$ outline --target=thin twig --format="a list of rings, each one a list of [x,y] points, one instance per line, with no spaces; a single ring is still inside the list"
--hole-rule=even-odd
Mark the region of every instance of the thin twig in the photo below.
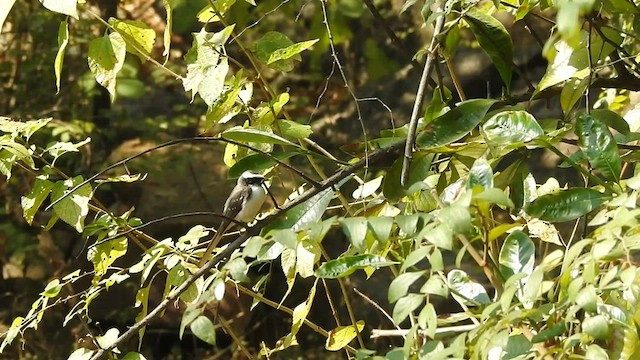
[[[172,140],[158,145],[123,159],[112,164],[85,180],[73,188],[67,191],[63,196],[49,204],[45,210],[46,211],[50,209],[65,198],[73,193],[83,186],[89,183],[108,171],[125,164],[130,161],[151,152],[167,147],[187,142],[224,142],[246,148],[263,155],[267,156],[277,163],[285,167],[310,183],[312,186],[317,187],[319,183],[301,171],[286,163],[276,158],[276,157],[269,153],[254,147],[231,140],[218,137],[191,137]]]
[[[421,78],[419,84],[410,120],[409,128],[404,153],[404,157],[401,178],[401,185],[406,187],[415,144],[418,119],[427,83],[438,45],[438,36],[442,30],[444,23],[445,14],[442,13],[437,17],[431,42],[427,52],[427,56]],[[439,2],[435,11],[438,13],[442,12],[444,6],[444,2]]]

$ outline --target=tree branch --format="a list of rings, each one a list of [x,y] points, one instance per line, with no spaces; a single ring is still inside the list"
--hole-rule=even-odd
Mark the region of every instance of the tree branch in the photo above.
[[[231,243],[202,267],[186,279],[184,283],[177,287],[162,301],[142,319],[117,338],[112,344],[96,351],[90,360],[97,360],[137,333],[139,329],[145,326],[154,318],[164,311],[167,306],[177,300],[181,294],[185,291],[199,278],[205,275],[215,266],[220,263],[237,249],[250,237],[259,234],[261,229],[272,222],[289,209],[306,201],[323,190],[334,186],[342,180],[359,170],[370,164],[378,161],[390,154],[396,152],[404,146],[406,141],[401,141],[386,148],[380,149],[370,153],[369,158],[364,158],[352,165],[344,168],[337,172],[326,180],[318,184],[319,186],[307,191],[267,217],[261,220]]]
[[[444,22],[445,14],[441,14],[437,17],[431,42],[427,52],[427,56],[425,64],[418,88],[411,116],[410,121],[407,139],[405,146],[404,157],[401,178],[401,185],[406,186],[416,138],[416,134],[418,119],[418,115],[420,111],[429,74],[435,58],[435,53],[438,46],[438,41],[437,37],[442,30]],[[436,12],[442,12],[444,3],[440,1],[437,6]]]

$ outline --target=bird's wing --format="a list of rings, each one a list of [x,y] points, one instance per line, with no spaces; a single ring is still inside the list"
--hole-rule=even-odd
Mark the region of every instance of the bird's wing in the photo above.
[[[230,219],[235,219],[236,217],[244,206],[251,193],[251,187],[235,187],[227,199],[225,203],[223,214],[226,218],[223,218],[221,224],[200,260],[198,265],[199,267],[203,266],[206,261],[208,261],[213,251],[217,246],[227,229],[232,226]]]

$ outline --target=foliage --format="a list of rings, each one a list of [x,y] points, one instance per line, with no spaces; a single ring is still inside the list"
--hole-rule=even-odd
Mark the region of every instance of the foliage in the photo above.
[[[451,84],[444,81],[438,64],[426,105],[419,96],[413,108],[421,114],[416,139],[407,139],[409,125],[381,130],[379,138],[364,134],[359,144],[343,147],[344,152],[322,147],[313,122],[292,115],[304,108],[305,88],[285,88],[279,81],[304,69],[316,70],[329,58],[349,94],[346,98],[358,108],[352,120],[367,128],[349,72],[351,59],[342,56],[337,47],[357,38],[347,24],[351,18],[361,20],[368,14],[358,1],[321,1],[304,4],[314,8],[311,15],[285,1],[268,9],[252,1],[210,0],[194,10],[170,0],[162,1],[166,12],[161,61],[156,48],[157,28],[141,19],[102,18],[98,7],[78,0],[42,1],[44,16],[38,20],[58,46],[45,55],[57,91],[74,86],[64,74],[81,60],[91,85],[78,92],[88,97],[104,89],[112,104],[144,96],[143,73],[152,74],[155,84],[181,87],[179,101],[192,103],[185,119],[167,120],[160,117],[132,126],[115,120],[113,127],[48,117],[0,118],[0,170],[7,185],[29,184],[16,191],[25,226],[41,225],[44,232],[69,228],[87,242],[86,259],[89,269],[72,264],[50,278],[27,312],[14,318],[3,332],[0,353],[10,351],[20,337],[28,344],[47,313],[68,304],[61,326],[80,322],[92,346],[68,350],[69,359],[96,359],[105,355],[140,360],[144,353],[124,341],[136,336],[141,345],[149,327],[173,305],[180,305],[179,337],[189,333],[209,346],[218,347],[221,328],[245,357],[270,356],[297,347],[306,328],[322,336],[326,351],[342,351],[354,358],[437,358],[498,359],[559,358],[636,359],[639,355],[638,317],[640,274],[637,264],[640,174],[637,168],[639,131],[633,91],[639,91],[638,43],[637,4],[625,0],[485,2],[407,0],[401,9],[388,10],[389,18],[408,11],[423,15],[415,31],[444,17],[444,27],[435,34],[436,50],[425,53],[414,47],[415,59],[447,63]],[[115,211],[100,200],[100,189],[117,184],[145,186],[145,174],[130,174],[126,165],[143,155],[155,156],[162,148],[207,141],[225,148],[219,159],[234,177],[249,169],[268,175],[280,205],[247,227],[200,269],[197,264],[212,230],[199,223],[180,236],[158,240],[143,228],[153,221],[139,218],[133,208]],[[212,315],[211,310],[241,293],[252,301],[288,315],[290,327],[276,341],[247,344],[223,314]],[[467,99],[451,60],[468,45],[481,48],[497,71],[502,96]],[[553,29],[540,46],[548,64],[545,72],[534,79],[522,69],[508,28],[537,19]],[[113,163],[104,156],[99,173],[84,167],[81,157],[100,141],[134,130],[142,137],[170,140]],[[95,306],[114,287],[134,289],[135,296],[127,306],[138,314],[126,324],[90,331]],[[572,173],[571,181],[561,185],[554,177],[547,179],[530,160],[543,151],[555,154]],[[172,58],[172,30],[180,12],[191,12],[192,23],[199,22],[190,46],[182,42],[184,56]],[[306,32],[283,30],[268,18],[249,25],[245,15],[262,13],[287,22],[297,13],[310,23]],[[368,66],[370,79],[379,79],[385,52],[370,42],[362,45],[364,57],[381,57]],[[0,21],[15,27],[28,4],[0,3]],[[313,309],[326,299],[333,312],[330,329],[313,322]],[[286,289],[280,298],[269,298],[266,285],[275,272],[285,277]],[[182,120],[205,136],[183,138],[165,128],[180,126]],[[537,114],[532,105],[553,99],[558,109],[550,118]],[[394,31],[369,0],[366,7],[388,33]],[[375,278],[378,297],[352,290],[354,284],[365,289]],[[267,262],[276,270],[256,278],[251,270]],[[376,337],[397,337],[390,350],[374,341]],[[384,315],[386,323],[365,315],[364,308]],[[400,150],[408,140],[413,152],[404,157]],[[89,116],[79,108],[70,109],[71,114]],[[28,97],[25,90],[16,91],[15,98]],[[123,166],[126,175],[108,173]],[[338,284],[340,295],[333,294],[331,284]],[[283,305],[290,297],[297,302],[292,306]],[[139,250],[139,259],[125,256]],[[11,190],[4,190],[9,206]]]

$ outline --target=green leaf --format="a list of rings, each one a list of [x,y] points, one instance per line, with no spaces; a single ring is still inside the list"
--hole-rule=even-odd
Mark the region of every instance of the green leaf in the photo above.
[[[367,218],[368,226],[374,236],[376,240],[382,244],[386,244],[389,238],[394,222],[393,217],[385,216],[376,216]]]
[[[194,320],[190,323],[190,328],[194,335],[201,340],[211,345],[216,345],[215,327],[209,318],[203,315],[200,315]]]
[[[54,61],[54,71],[56,80],[57,94],[60,89],[60,81],[64,58],[66,47],[68,43],[69,39],[69,29],[67,20],[60,23],[58,34],[58,44],[59,48]],[[1,23],[0,26],[1,29]]]
[[[581,24],[580,15],[585,14],[591,11],[595,2],[594,0],[582,0],[578,1],[570,0],[561,0],[557,2],[558,13],[557,11],[557,23],[558,31],[564,40],[571,44],[577,45],[580,39],[580,30],[582,26]]]
[[[398,300],[398,301],[394,307],[392,317],[395,323],[399,324],[406,319],[408,315],[416,309],[423,303],[425,296],[421,294],[408,294],[408,295]]]
[[[278,160],[285,160],[301,153],[294,151],[289,152],[274,152],[270,154],[270,156],[263,154],[251,154],[241,159],[230,168],[227,176],[232,179],[237,178],[245,171],[249,170],[258,171],[265,170],[277,164],[274,158]]]
[[[444,298],[449,297],[449,290],[448,286],[440,276],[436,274],[430,277],[422,287],[421,286],[420,292],[426,294],[431,294],[440,296]]]
[[[121,237],[91,247],[87,253],[87,258],[93,263],[95,271],[93,282],[94,285],[106,274],[110,267],[117,259],[126,254],[128,245],[127,238]]]
[[[396,159],[390,171],[384,176],[383,183],[383,193],[386,198],[393,201],[398,200],[412,192],[420,190],[423,185],[423,182],[431,172],[431,166],[434,155],[426,151],[418,151],[413,154],[413,159],[410,165],[409,173],[409,177],[405,188],[400,184],[400,180],[403,158]]]
[[[277,125],[281,131],[283,135],[289,137],[297,139],[301,139],[306,138],[313,133],[310,125],[301,124],[293,121],[287,120],[278,120]]]
[[[621,161],[616,142],[612,134],[607,126],[596,118],[585,113],[581,113],[578,117],[576,123],[576,133],[578,137],[578,144],[587,157],[592,167],[597,170],[609,179],[619,182],[621,170]]]
[[[544,135],[544,132],[534,117],[529,113],[525,111],[502,111],[491,117],[483,124],[482,129],[484,135],[490,145],[500,147],[522,142],[528,142],[540,136]]]
[[[233,31],[234,25],[230,25],[219,32],[213,33],[206,32],[203,28],[199,33],[193,33],[193,44],[185,56],[185,60],[187,63],[187,77],[182,79],[184,90],[192,92],[192,100],[198,92],[210,109],[220,96],[224,88],[224,80],[229,68],[227,57],[225,56],[224,45]]]
[[[367,232],[367,219],[363,217],[351,217],[340,219],[341,226],[345,234],[357,252],[362,252],[366,251],[365,239]]]
[[[491,167],[486,158],[482,157],[476,160],[469,171],[467,183],[467,188],[472,190],[475,186],[479,186],[483,189],[488,189],[493,188],[493,171]]]
[[[378,189],[382,183],[383,175],[378,177],[361,184],[353,191],[352,196],[355,199],[363,199],[375,194]]]
[[[582,79],[578,78],[573,78],[568,80],[563,87],[561,92],[560,99],[561,106],[564,113],[566,115],[569,113],[577,101],[584,95],[587,88],[589,84],[589,78],[587,77]]]
[[[437,314],[434,306],[432,302],[427,302],[427,303],[420,312],[418,318],[418,323],[421,329],[425,330],[425,335],[430,338],[434,338],[437,327]]]
[[[496,67],[508,90],[509,89],[512,76],[513,54],[513,46],[511,38],[505,27],[497,19],[471,7],[470,11],[466,12],[464,18],[482,48],[489,56]]]
[[[496,101],[492,99],[473,99],[462,102],[455,108],[434,120],[417,136],[416,143],[419,147],[430,149],[449,144],[460,139],[477,126],[490,108]]]
[[[62,288],[63,285],[61,284],[59,279],[54,279],[48,283],[44,290],[40,295],[50,298],[55,298],[59,293]]]
[[[594,316],[585,318],[582,323],[582,330],[589,335],[599,340],[607,340],[609,335],[609,322],[607,318],[603,315],[596,315]]]
[[[580,42],[581,46],[575,49],[566,40],[560,40],[553,43],[551,50],[546,56],[549,64],[544,75],[538,84],[532,98],[534,98],[541,91],[572,78],[583,79],[588,77],[590,64],[595,64],[604,59],[621,43],[622,39],[619,33],[617,34],[609,29],[603,28],[602,31],[607,37],[608,41],[604,42],[598,34],[593,32],[590,37],[586,31],[580,32]],[[591,62],[587,49],[591,49]]]
[[[4,23],[16,0],[6,0],[1,2],[0,3],[0,34],[1,34],[3,26]]]
[[[275,134],[260,130],[249,128],[234,127],[225,131],[221,134],[222,138],[245,143],[253,142],[254,143],[263,143],[272,144],[289,145],[297,147],[299,146]]]
[[[110,34],[93,40],[89,43],[88,58],[89,67],[97,82],[108,90],[110,94],[112,103],[116,98],[116,79],[118,72],[122,69],[126,54],[126,45],[122,36],[116,32]]]
[[[66,359],[69,360],[90,360],[95,351],[93,350],[89,350],[84,348],[80,348],[76,350]]]
[[[393,280],[389,286],[388,291],[388,299],[390,303],[394,303],[399,299],[407,294],[409,287],[417,280],[424,275],[426,271],[420,271],[416,272],[410,272],[402,274],[397,277]]]
[[[331,330],[328,335],[326,340],[325,349],[332,351],[336,351],[340,350],[349,344],[357,335],[363,331],[365,326],[365,322],[361,320],[358,320],[355,325],[339,326]]]
[[[82,232],[84,227],[84,220],[89,210],[89,202],[93,195],[93,190],[90,184],[85,184],[58,202],[53,207],[54,213],[62,220],[75,228],[78,232]],[[84,181],[80,175],[71,179],[56,182],[52,189],[51,198],[51,202],[55,202],[59,199],[63,197],[68,189],[74,188]]]
[[[528,236],[524,232],[517,230],[508,235],[500,251],[499,258],[500,270],[505,280],[514,275],[523,273],[529,275],[533,272],[533,268],[535,259],[535,245]]]
[[[589,115],[605,124],[609,127],[614,129],[620,133],[624,135],[630,135],[630,130],[628,122],[618,114],[610,110],[606,109],[597,109],[591,111]]]
[[[35,132],[48,124],[53,118],[46,118],[42,119],[25,121],[26,122],[18,121],[13,121],[9,118],[7,118],[0,116],[0,131],[2,132],[9,133],[14,135],[23,135],[28,140]]]
[[[457,301],[463,304],[474,306],[479,304],[481,305],[490,303],[491,301],[486,291],[482,285],[470,279],[464,271],[456,269],[452,269],[447,275],[448,286],[451,290],[453,294],[452,295]]]
[[[126,354],[121,360],[146,360],[146,359],[142,354],[135,352],[130,352]]]
[[[109,23],[124,39],[126,43],[126,50],[132,54],[138,56],[143,63],[150,58],[150,54],[153,49],[156,34],[155,31],[146,24],[140,21],[134,20],[118,20],[114,18],[110,18]]]
[[[53,188],[54,184],[42,176],[38,176],[35,181],[32,189],[29,194],[21,198],[21,206],[23,210],[23,216],[29,225],[31,225],[35,215],[38,210]]]
[[[215,12],[211,5],[208,5],[200,11],[197,15],[198,21],[204,23],[211,23],[220,21],[218,14],[223,15],[230,9],[233,4],[235,4],[236,0],[216,0],[212,2],[215,7]]]
[[[333,279],[345,277],[360,269],[373,268],[375,269],[396,264],[398,262],[389,261],[382,256],[369,254],[356,255],[358,256],[345,257],[328,261],[322,264],[315,272],[316,277]]]
[[[298,43],[288,46],[285,48],[278,49],[271,53],[267,62],[268,66],[269,65],[277,61],[289,59],[297,55],[303,51],[309,48],[319,41],[319,39],[316,39]]]
[[[109,328],[104,335],[100,336],[96,336],[96,340],[98,344],[101,348],[105,348],[115,343],[115,342],[119,336],[120,332],[118,329],[114,328]]]
[[[331,187],[318,193],[308,200],[288,210],[285,214],[285,219],[281,221],[272,223],[272,228],[289,228],[294,231],[298,231],[318,223],[335,194],[334,190]]]
[[[281,33],[273,31],[268,32],[256,42],[254,51],[258,59],[272,68],[279,71],[287,72],[292,70],[294,65],[294,60],[302,61],[299,54],[293,54],[293,56],[287,59],[284,59],[269,63],[269,61],[273,53],[287,48],[293,45],[293,42],[285,35]]]
[[[77,5],[77,0],[40,0],[40,1],[44,7],[52,11],[73,17],[74,19],[78,20]]]
[[[533,336],[531,340],[534,343],[545,342],[552,339],[557,336],[563,334],[565,330],[565,326],[564,322],[559,322],[548,327]]]
[[[566,190],[544,195],[538,198],[532,203],[527,206],[525,210],[530,216],[538,218],[545,221],[556,222],[562,222],[574,220],[590,212],[601,205],[601,204],[610,197],[593,189],[583,188],[574,188]]]

